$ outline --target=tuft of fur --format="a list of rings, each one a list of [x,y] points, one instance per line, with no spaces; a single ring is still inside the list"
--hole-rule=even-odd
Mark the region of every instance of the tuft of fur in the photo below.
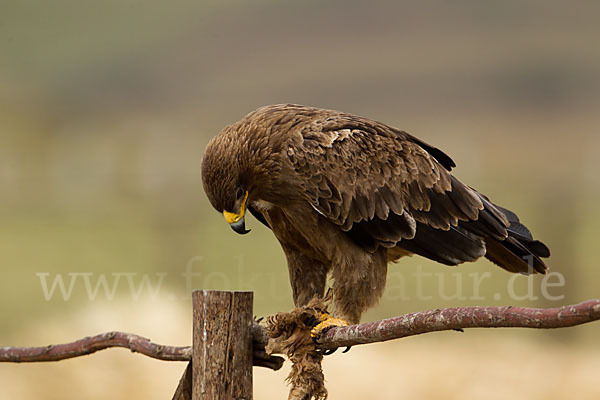
[[[286,380],[290,386],[289,400],[327,400],[327,391],[324,384],[324,376],[321,364],[324,355],[317,348],[310,335],[312,327],[318,322],[319,315],[326,311],[325,300],[318,298],[314,298],[307,305],[297,308],[287,313],[278,313],[267,318],[265,328],[270,340],[266,347],[267,354],[285,354],[292,363],[292,369]]]

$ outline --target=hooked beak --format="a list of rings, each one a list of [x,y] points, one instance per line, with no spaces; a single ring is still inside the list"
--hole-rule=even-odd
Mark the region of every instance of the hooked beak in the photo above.
[[[230,224],[231,227],[236,233],[241,234],[246,234],[250,232],[250,230],[246,230],[245,225],[245,220],[243,216],[241,219],[236,222]]]
[[[246,192],[245,196],[240,206],[239,214],[226,211],[223,211],[223,214],[226,220],[234,231],[239,234],[247,234],[251,230],[246,230],[245,225],[245,217],[244,219],[246,208],[246,203],[248,196],[248,192]]]

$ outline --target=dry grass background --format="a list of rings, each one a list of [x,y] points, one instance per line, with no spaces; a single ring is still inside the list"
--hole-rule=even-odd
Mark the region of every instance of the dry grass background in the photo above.
[[[457,163],[456,175],[500,204],[518,211],[525,223],[552,248],[551,269],[564,275],[566,285],[551,292],[565,297],[554,301],[541,297],[540,276],[533,280],[534,300],[509,298],[510,276],[484,261],[448,269],[416,257],[390,268],[388,289],[380,305],[365,316],[365,321],[435,307],[487,304],[494,305],[555,306],[599,296],[596,229],[600,224],[598,158],[600,146],[600,58],[596,3],[567,4],[557,1],[453,2],[279,2],[105,1],[95,3],[61,0],[50,2],[4,1],[0,10],[0,345],[39,345],[66,341],[108,330],[131,331],[171,345],[190,343],[191,313],[184,277],[187,264],[199,275],[191,281],[192,287],[255,291],[255,314],[266,315],[292,307],[284,257],[271,233],[251,220],[252,234],[242,238],[233,234],[209,205],[201,189],[199,166],[204,144],[224,126],[264,103],[294,102],[342,110],[367,116],[400,127],[447,151]],[[553,332],[498,330],[441,333],[384,344],[363,346],[326,358],[325,369],[331,398],[500,398],[531,399],[598,398],[598,324]],[[171,395],[184,365],[146,359],[122,350],[110,350],[82,359],[39,365],[0,365],[0,398],[165,398]],[[102,274],[112,283],[113,274],[134,273],[137,286],[145,273],[156,284],[157,274],[166,274],[156,298],[146,292],[134,297],[123,277],[112,299],[102,291],[90,300],[82,280],[77,281],[69,299],[45,299],[38,274],[92,273],[92,286]],[[255,370],[255,398],[283,398],[285,372]],[[417,297],[414,272],[435,274],[423,284],[429,299]],[[484,299],[475,299],[470,273],[491,273],[478,291]],[[514,290],[521,295],[527,290],[527,281],[519,278]],[[464,298],[443,299],[460,285]]]

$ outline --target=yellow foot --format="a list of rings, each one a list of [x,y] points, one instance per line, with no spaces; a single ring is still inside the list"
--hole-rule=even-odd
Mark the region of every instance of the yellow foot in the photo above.
[[[349,324],[348,322],[342,319],[337,318],[333,317],[326,313],[320,313],[319,318],[319,323],[311,329],[311,336],[313,340],[317,340],[321,335],[331,328],[338,326],[348,326]]]

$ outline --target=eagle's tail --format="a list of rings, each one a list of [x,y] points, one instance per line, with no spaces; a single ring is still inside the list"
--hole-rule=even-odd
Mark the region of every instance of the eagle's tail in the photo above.
[[[495,206],[505,214],[511,225],[507,228],[508,236],[504,240],[500,240],[490,237],[486,237],[486,252],[485,257],[504,269],[511,272],[528,274],[535,273],[546,273],[548,268],[542,259],[550,256],[550,251],[546,245],[538,240],[534,240],[531,233],[528,228],[521,224],[516,214],[511,211],[501,207]]]

